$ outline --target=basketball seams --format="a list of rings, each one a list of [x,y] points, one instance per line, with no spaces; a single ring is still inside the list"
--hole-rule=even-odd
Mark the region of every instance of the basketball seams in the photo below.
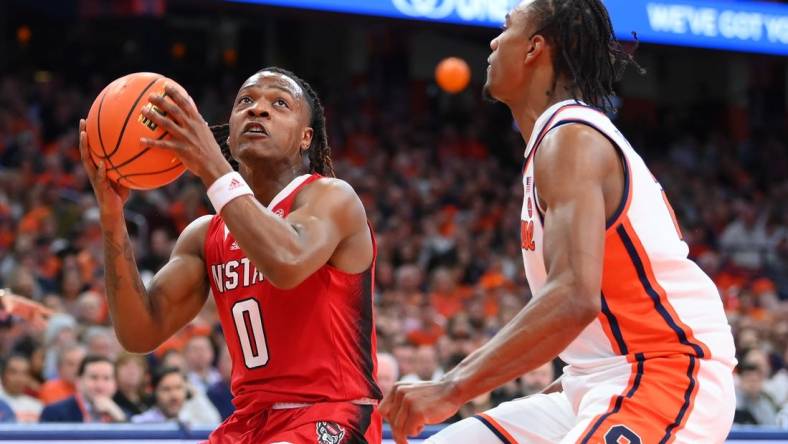
[[[155,175],[165,173],[177,168],[178,168],[184,165],[180,161],[167,168],[162,170],[146,172],[126,174],[124,175],[120,175],[119,178],[125,179],[129,177],[135,177],[142,176]]]
[[[119,134],[118,139],[114,148],[112,152],[107,155],[114,156],[120,147],[129,120],[131,116],[134,112],[140,100],[154,84],[160,80],[164,79],[163,77],[159,77],[151,82],[143,89],[135,100],[130,108]]]
[[[142,90],[133,103],[129,110],[118,137],[116,144],[111,153],[107,153],[101,134],[101,124],[100,117],[103,104],[107,91],[103,91],[97,115],[97,130],[101,147],[104,154],[103,159],[106,159],[109,164],[107,171],[116,171],[117,167],[112,160],[113,157],[120,147],[129,119],[133,113],[143,95],[157,82],[164,77],[158,77],[152,81]]]
[[[101,94],[101,98],[99,102],[99,105],[97,113],[97,117],[96,130],[98,134],[99,144],[104,155],[105,156],[101,156],[97,155],[96,157],[100,159],[103,158],[107,158],[107,153],[103,143],[103,140],[101,130],[101,120],[100,120],[103,103],[106,96],[107,88]],[[91,152],[93,155],[92,147]],[[96,164],[95,160],[93,164]]]
[[[184,165],[179,159],[164,155],[164,151],[150,145],[144,146],[134,139],[141,135],[138,128],[133,124],[129,127],[129,121],[137,115],[139,107],[144,106],[144,97],[168,79],[160,74],[151,73],[137,73],[143,75],[143,78],[133,78],[134,74],[128,76],[132,80],[121,84],[120,88],[104,89],[94,103],[96,129],[92,136],[99,141],[96,147],[89,146],[89,156],[93,165],[105,160],[108,179],[129,188],[142,190],[155,188],[162,180],[169,184],[183,173]],[[110,131],[109,137],[117,137],[114,147],[104,142],[103,130]],[[107,114],[121,114],[125,111],[126,115],[124,120],[112,118],[107,122]],[[170,134],[164,130],[155,140],[163,140]],[[107,110],[102,109],[108,95],[112,96],[107,100]],[[122,100],[118,102],[112,98],[116,96]],[[102,123],[102,113],[104,118]],[[149,77],[153,74],[154,78]]]
[[[125,177],[120,177],[117,179],[117,183],[127,188],[136,189],[141,189],[142,187],[138,184],[131,180]],[[127,184],[120,183],[123,181],[127,182],[125,183]]]
[[[147,145],[145,148],[130,158],[124,161],[117,165],[115,165],[107,171],[117,171],[120,173],[119,169],[122,167],[126,167],[134,161],[141,157],[153,147]],[[167,136],[169,133],[165,131],[162,135],[157,138],[157,140],[160,140]]]

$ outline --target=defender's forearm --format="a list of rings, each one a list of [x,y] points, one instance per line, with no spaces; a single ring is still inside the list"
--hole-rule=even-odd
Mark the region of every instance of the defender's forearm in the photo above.
[[[481,348],[473,352],[453,370],[445,375],[444,379],[451,381],[457,398],[464,403],[548,362],[560,353],[585,327],[596,316],[593,307],[583,308],[581,304],[573,304],[568,294],[569,289],[557,288],[548,292],[525,308],[491,340]]]

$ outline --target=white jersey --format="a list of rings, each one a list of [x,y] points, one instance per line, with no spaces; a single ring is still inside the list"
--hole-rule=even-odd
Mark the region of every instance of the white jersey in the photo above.
[[[546,278],[543,250],[543,227],[544,213],[540,207],[534,175],[535,155],[544,136],[555,128],[565,124],[582,124],[594,128],[612,142],[624,162],[625,186],[621,202],[606,226],[600,314],[559,356],[572,367],[591,369],[619,362],[632,362],[653,357],[686,354],[700,358],[718,360],[731,367],[735,366],[734,343],[717,288],[711,280],[695,263],[688,259],[688,247],[682,239],[671,208],[661,187],[634,149],[605,115],[575,100],[556,103],[545,111],[536,122],[525,152],[526,162],[523,175],[524,199],[521,216],[522,251],[527,279],[534,297],[539,297]]]

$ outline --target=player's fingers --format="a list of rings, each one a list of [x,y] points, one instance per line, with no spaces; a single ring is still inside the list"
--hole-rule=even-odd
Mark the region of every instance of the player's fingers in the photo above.
[[[43,305],[31,300],[24,300],[20,299],[20,306],[24,306],[25,310],[28,311],[31,317],[37,317],[35,316],[46,317],[51,316],[54,312],[49,308]]]
[[[407,444],[407,436],[403,430],[392,425],[391,427],[392,433],[392,437],[393,437],[396,444]]]
[[[153,139],[144,137],[140,138],[140,142],[144,145],[151,147],[159,148],[167,150],[172,151],[177,154],[185,150],[185,145],[182,143],[174,140],[160,139]]]
[[[145,106],[142,110],[142,115],[147,118],[159,127],[170,133],[174,137],[182,138],[184,135],[182,129],[171,117],[162,115],[152,109],[152,106]]]
[[[408,421],[404,424],[403,428],[407,436],[411,436],[414,437],[418,435],[423,427],[423,417],[414,410],[409,411],[409,417]]]
[[[97,167],[96,176],[96,187],[102,190],[102,194],[115,189],[113,189],[112,184],[108,176],[107,165],[105,160],[99,160]]]
[[[409,420],[410,410],[410,406],[407,401],[407,398],[403,397],[397,404],[397,410],[393,413],[393,417],[390,423],[393,430],[397,430],[399,435],[405,440],[401,442],[406,442],[407,432],[405,428]]]
[[[114,181],[110,181],[109,184],[122,201],[126,201],[130,193],[130,189],[121,185]]]
[[[54,314],[54,310],[45,306],[39,304],[38,309],[38,314],[44,319],[48,318]]]
[[[13,295],[9,293],[4,290],[0,290],[0,297],[2,297],[3,309],[11,314],[13,312],[17,304],[16,300]]]
[[[191,97],[184,94],[170,83],[165,84],[165,92],[173,101],[187,116],[196,117],[198,113],[195,103]]]
[[[124,203],[128,199],[130,190],[117,182],[111,179],[107,184],[118,196]]]
[[[106,168],[104,160],[100,160],[98,163],[97,171],[96,173],[96,177],[101,184],[106,183],[107,178],[106,173]]]
[[[389,423],[395,424],[393,423],[403,424],[406,419],[407,421],[407,415],[410,408],[407,397],[408,389],[408,384],[403,384],[401,385],[396,385],[393,390],[393,403],[390,415],[392,418]]]
[[[384,398],[377,408],[379,412],[384,418],[388,419],[388,416],[391,410],[392,401],[395,389],[397,388],[392,387],[389,392]]]
[[[186,120],[186,116],[185,111],[180,108],[169,96],[153,94],[149,96],[149,102],[154,105],[159,109],[164,112],[165,116],[169,117],[177,124],[181,126],[185,124]]]
[[[96,170],[96,166],[89,152],[89,146],[87,140],[87,134],[84,130],[84,118],[80,122],[79,145],[80,155],[88,176],[91,181],[95,178]]]

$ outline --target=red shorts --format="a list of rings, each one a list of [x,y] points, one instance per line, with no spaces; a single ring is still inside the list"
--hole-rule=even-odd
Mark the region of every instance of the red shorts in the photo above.
[[[266,444],[281,443],[304,444],[331,444],[380,443],[382,438],[381,432],[382,422],[376,408],[370,405],[359,405],[347,402],[339,403],[322,403],[300,408],[278,409],[268,409],[254,414],[241,416],[235,413],[225,420],[209,437],[208,444],[243,443]]]

